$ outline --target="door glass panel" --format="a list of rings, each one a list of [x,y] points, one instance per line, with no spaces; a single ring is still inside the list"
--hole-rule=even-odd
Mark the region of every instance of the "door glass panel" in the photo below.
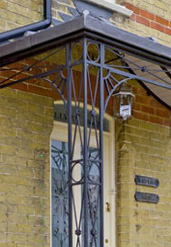
[[[89,148],[88,161],[89,159],[88,165],[89,165],[88,169],[89,173],[88,178],[88,200],[89,204],[88,217],[88,224],[89,242],[89,246],[93,247],[97,247],[100,246],[100,194],[99,187],[100,179],[99,154],[99,150],[96,148],[91,148],[93,147]]]
[[[52,242],[52,247],[68,247],[68,192],[68,146],[66,142],[57,141],[52,139],[51,144],[51,189],[52,199],[51,197],[52,203],[51,202],[52,208]]]

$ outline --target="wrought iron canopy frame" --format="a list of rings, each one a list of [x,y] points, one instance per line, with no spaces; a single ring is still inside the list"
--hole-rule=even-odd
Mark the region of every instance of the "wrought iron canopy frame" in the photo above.
[[[2,44],[0,47],[0,72],[8,70],[8,64],[13,63],[33,55],[37,55],[37,61],[31,64],[23,64],[23,67],[17,68],[9,68],[13,73],[10,77],[1,79],[0,84],[1,89],[8,86],[23,82],[29,82],[30,79],[42,80],[54,87],[62,99],[65,107],[68,118],[68,179],[67,183],[69,196],[69,201],[67,210],[68,220],[68,235],[70,247],[103,247],[104,243],[103,234],[103,123],[105,111],[112,96],[121,85],[132,80],[138,80],[171,90],[170,81],[164,81],[153,72],[143,66],[139,67],[134,64],[128,66],[127,59],[124,55],[124,51],[130,55],[135,56],[167,68],[167,74],[171,65],[171,49],[119,29],[106,22],[88,15],[82,15],[69,22],[31,36],[17,40],[9,44]],[[150,79],[131,73],[132,68],[139,70],[144,70],[148,73],[152,74],[154,79]],[[76,197],[74,189],[77,186],[81,192],[81,199],[79,213],[75,203]],[[81,144],[81,153],[79,158],[75,159],[74,154],[77,137]],[[94,131],[96,140],[95,147],[96,155],[92,157],[91,137]],[[83,132],[81,129],[80,119],[81,103],[83,103],[83,111],[84,115]],[[91,118],[89,126],[87,116],[88,98],[91,109]],[[73,171],[80,166],[80,179],[75,179]],[[77,81],[73,71],[80,71],[80,77]],[[72,134],[73,122],[73,115],[76,120],[74,126],[74,134]],[[72,111],[72,102],[74,102],[75,112]],[[62,239],[61,247],[67,246]],[[21,79],[17,77],[25,72]],[[99,130],[97,127],[97,122],[99,122]],[[40,69],[39,73],[35,69]],[[96,108],[98,106],[98,115]],[[79,51],[77,55],[77,48]]]

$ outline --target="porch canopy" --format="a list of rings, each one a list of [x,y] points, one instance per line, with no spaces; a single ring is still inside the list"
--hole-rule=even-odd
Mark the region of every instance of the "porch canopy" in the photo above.
[[[130,73],[134,73],[141,82],[165,104],[170,107],[171,105],[171,92],[166,89],[170,89],[171,83],[171,48],[162,45],[158,43],[151,38],[144,38],[120,29],[116,27],[111,23],[103,19],[97,19],[87,13],[77,17],[72,20],[57,26],[38,32],[27,37],[23,37],[15,40],[11,40],[8,42],[2,42],[0,45],[0,65],[1,67],[6,65],[34,55],[39,54],[47,50],[52,49],[62,44],[76,40],[84,36],[91,38],[91,39],[100,41],[111,46],[115,49],[122,53],[122,58],[120,55],[120,60],[125,63],[125,67]],[[8,82],[0,82],[0,88],[7,86]],[[148,81],[142,79],[142,77],[146,78]],[[16,82],[17,84],[16,78],[13,78]],[[155,85],[159,83],[159,87]]]
[[[68,148],[67,152],[68,160],[63,167],[58,167],[65,175],[61,176],[63,187],[63,191],[60,187],[60,200],[57,218],[60,219],[52,225],[52,235],[56,246],[79,247],[100,247],[104,246],[103,231],[104,226],[103,219],[103,125],[105,111],[113,98],[112,96],[118,91],[123,84],[127,83],[131,86],[138,81],[145,86],[147,90],[170,108],[171,106],[171,49],[151,40],[148,38],[143,38],[115,27],[110,22],[100,18],[95,18],[84,11],[84,14],[77,17],[67,22],[40,32],[5,43],[0,44],[0,89],[11,86],[14,87],[20,85],[28,91],[33,93],[32,86],[40,87],[42,94],[50,96],[55,93],[51,89],[53,88],[63,102],[67,114],[68,130]],[[75,144],[79,138],[82,151],[79,158],[75,158]],[[90,145],[92,132],[95,137],[95,142],[93,148]],[[90,116],[88,121],[87,113],[88,103],[90,110]],[[81,110],[83,113],[83,124],[80,124],[81,120],[80,114]],[[75,177],[75,168],[80,174]],[[66,165],[67,167],[68,178],[66,181]],[[80,200],[76,207],[75,200]],[[55,194],[58,201],[59,195]]]

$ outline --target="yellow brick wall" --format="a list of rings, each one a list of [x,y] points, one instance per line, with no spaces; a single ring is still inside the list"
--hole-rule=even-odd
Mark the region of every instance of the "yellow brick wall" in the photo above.
[[[167,46],[170,46],[171,40],[171,35],[161,32],[160,31],[136,22],[115,13],[111,19],[111,21],[118,27],[135,34],[145,37],[152,37],[156,38],[158,42]],[[121,0],[116,1],[120,4],[124,4],[126,2],[131,4],[135,6],[144,11],[149,11],[147,12],[152,13],[166,20],[170,21],[171,19],[171,7],[170,0],[147,0],[143,1],[139,0],[125,0],[127,1]]]
[[[49,139],[53,122],[52,100],[45,97],[10,89],[6,89],[0,91],[0,151],[0,247],[49,247],[49,237],[50,225],[49,221],[50,203],[49,195],[50,191],[49,178],[50,171],[49,158]]]
[[[152,29],[141,24],[130,20],[131,19],[125,18],[121,17],[123,16],[117,15],[116,16],[112,18],[113,23],[118,27],[132,33],[136,34],[140,36],[147,37],[152,37],[156,38],[157,42],[158,42],[166,46],[170,46],[171,42],[171,36],[167,35],[166,34],[154,29]]]
[[[68,6],[76,8],[75,7],[75,6],[72,0],[52,0],[52,14],[53,18],[57,19],[58,20],[63,21],[59,13],[59,12],[68,14],[69,15],[71,14],[69,10],[68,11]]]
[[[171,182],[171,135],[170,128],[147,122],[143,120],[133,119],[123,123],[116,121],[116,185],[117,189],[116,196],[117,214],[116,212],[117,230],[117,247],[169,247],[171,242],[171,192],[170,188]],[[160,199],[158,204],[144,203],[135,201],[134,196],[135,191],[154,193],[159,195]],[[141,175],[158,178],[160,183],[158,188],[153,188],[135,185],[134,179],[136,175]]]
[[[39,21],[43,19],[43,0],[1,0],[0,3],[0,33],[9,30],[33,23]]]

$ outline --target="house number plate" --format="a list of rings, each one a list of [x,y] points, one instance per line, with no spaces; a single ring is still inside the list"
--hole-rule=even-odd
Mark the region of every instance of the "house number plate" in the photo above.
[[[135,177],[135,181],[136,185],[140,185],[144,186],[153,187],[157,188],[159,185],[159,180],[156,178],[149,177],[137,175]]]
[[[159,196],[156,194],[149,193],[139,192],[135,192],[135,197],[136,201],[143,202],[145,202],[157,204],[159,201]]]

